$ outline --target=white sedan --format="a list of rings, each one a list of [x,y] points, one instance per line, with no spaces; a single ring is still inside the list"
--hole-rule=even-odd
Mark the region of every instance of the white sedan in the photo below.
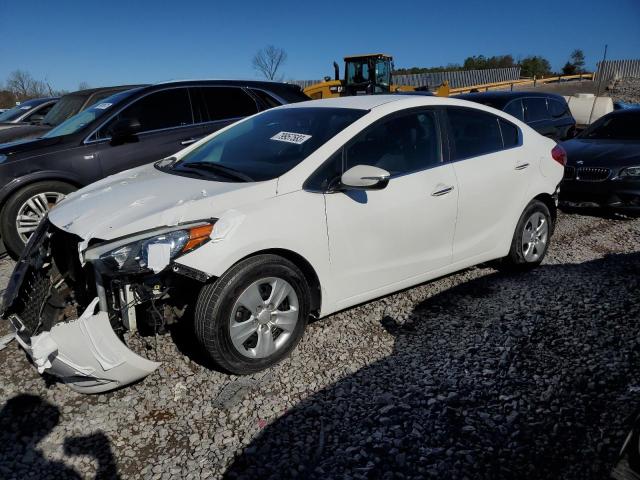
[[[132,352],[122,341],[124,330],[152,334],[183,315],[193,317],[194,339],[218,366],[237,375],[263,370],[287,356],[300,340],[310,316],[319,317],[492,259],[515,269],[538,266],[547,252],[555,218],[557,189],[563,175],[564,150],[510,115],[476,103],[436,97],[379,95],[304,102],[271,109],[218,131],[167,159],[106,178],[68,196],[51,213],[31,239],[6,291],[4,316],[15,326],[16,338],[41,372],[55,374],[76,390],[90,393],[109,390],[135,381],[152,372],[159,364]]]

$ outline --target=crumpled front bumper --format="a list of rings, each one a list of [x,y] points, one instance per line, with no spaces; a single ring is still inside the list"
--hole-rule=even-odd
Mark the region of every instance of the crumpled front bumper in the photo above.
[[[16,339],[32,359],[39,373],[48,373],[58,377],[73,390],[83,393],[97,393],[109,391],[135,382],[147,376],[157,369],[160,364],[141,357],[133,352],[122,343],[113,330],[106,312],[93,313],[98,302],[97,297],[77,320],[57,324],[50,331],[25,339],[21,332],[24,328],[16,315],[9,318],[16,332]]]
[[[28,354],[40,373],[49,373],[59,378],[74,390],[84,393],[99,393],[115,389],[136,382],[158,369],[159,363],[148,360],[131,351],[120,339],[113,329],[108,313],[102,310],[96,311],[99,301],[97,296],[90,301],[82,314],[51,322],[52,317],[46,314],[52,303],[56,304],[57,289],[52,272],[54,260],[51,251],[51,240],[54,230],[46,218],[30,240],[14,270],[4,294],[2,317],[10,321],[15,333],[15,339]],[[71,250],[75,248],[70,239],[61,238],[69,243]]]

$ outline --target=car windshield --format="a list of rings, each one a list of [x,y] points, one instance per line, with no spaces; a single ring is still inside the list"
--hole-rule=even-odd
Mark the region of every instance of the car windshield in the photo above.
[[[30,101],[26,101],[0,114],[0,122],[10,122],[14,120],[27,113],[27,111],[40,104],[43,103],[42,100],[32,100]]]
[[[87,97],[82,96],[70,94],[72,95],[64,95],[49,112],[45,116],[42,122],[43,124],[55,127],[79,111]]]
[[[57,137],[75,133],[81,130],[87,125],[103,115],[108,111],[112,111],[115,105],[130,95],[130,91],[124,91],[103,99],[83,111],[72,116],[42,136],[48,138]],[[60,101],[49,113],[45,118],[43,123],[47,123],[47,118],[68,96],[64,96]]]
[[[170,165],[170,170],[180,174],[193,174],[218,180],[229,181],[263,181],[278,177],[297,165],[326,142],[349,125],[366,114],[366,110],[342,108],[310,107],[301,107],[270,110],[241,122],[221,133],[188,154],[175,164]]]
[[[603,139],[626,140],[640,140],[640,108],[635,111],[626,111],[603,117],[594,123],[587,129],[577,137],[587,139]]]

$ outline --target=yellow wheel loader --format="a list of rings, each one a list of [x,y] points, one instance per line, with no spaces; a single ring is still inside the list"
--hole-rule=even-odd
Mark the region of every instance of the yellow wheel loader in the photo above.
[[[309,86],[304,89],[304,93],[313,99],[318,99],[345,96],[400,92],[404,91],[427,90],[427,87],[400,86],[392,84],[393,57],[382,53],[371,54],[348,56],[344,58],[345,66],[345,78],[340,80],[339,65],[334,61],[334,81],[329,77],[325,77],[324,81]],[[448,86],[442,85],[435,95],[448,96]]]

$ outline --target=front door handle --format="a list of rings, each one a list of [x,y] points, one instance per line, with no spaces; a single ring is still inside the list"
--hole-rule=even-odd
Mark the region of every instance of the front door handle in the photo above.
[[[184,146],[189,145],[194,143],[199,140],[194,138],[193,138],[189,138],[191,139],[184,140],[179,143]]]
[[[515,170],[522,170],[527,168],[531,164],[527,163],[522,163],[524,164],[520,164],[515,167]]]
[[[454,190],[454,186],[447,186],[431,193],[432,196],[442,196],[447,194]]]

